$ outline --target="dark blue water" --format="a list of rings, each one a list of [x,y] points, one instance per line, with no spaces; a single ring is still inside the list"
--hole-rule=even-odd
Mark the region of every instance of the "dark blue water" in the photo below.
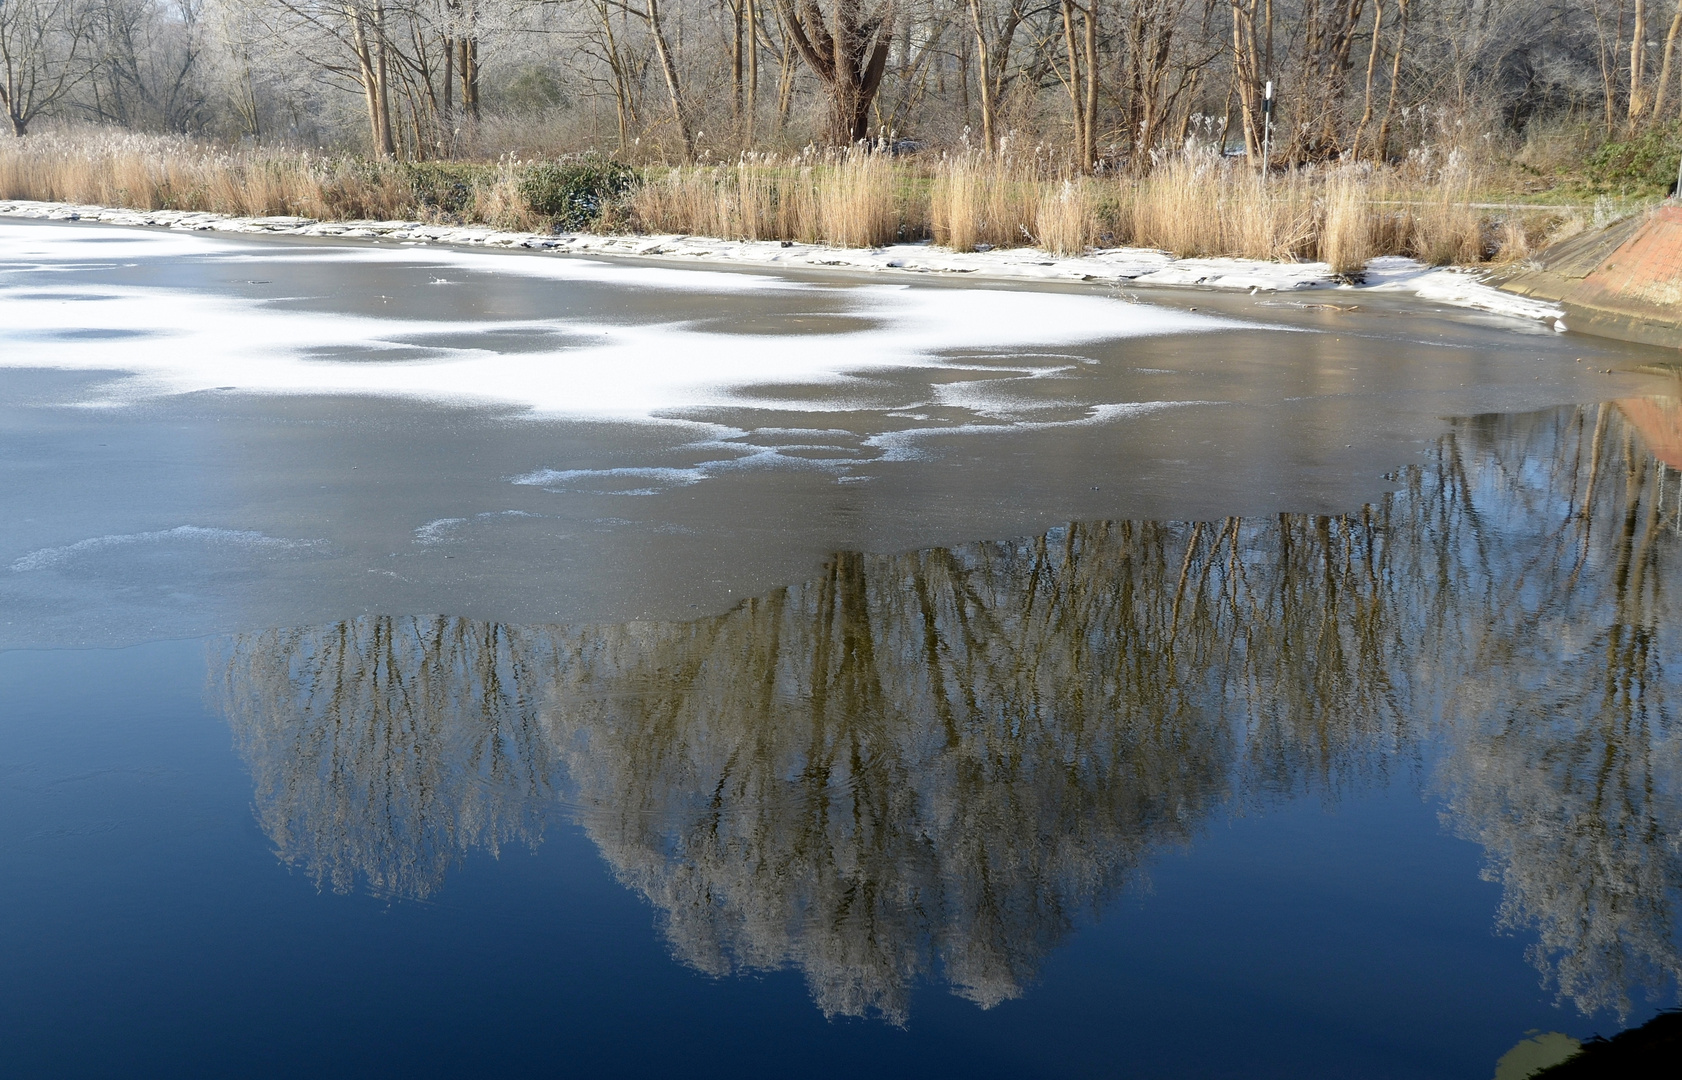
[[[712,978],[674,961],[654,926],[654,911],[619,883],[578,827],[550,827],[539,846],[470,853],[426,902],[317,889],[305,873],[283,869],[252,814],[250,776],[231,747],[227,722],[204,707],[205,643],[173,642],[119,650],[0,653],[3,855],[5,1053],[17,1075],[460,1075],[498,1072],[721,1075],[797,1068],[818,1075],[965,1071],[979,1075],[1330,1075],[1362,1061],[1361,1076],[1477,1075],[1528,1028],[1590,1025],[1549,1003],[1519,939],[1492,932],[1499,889],[1478,879],[1479,849],[1443,833],[1433,803],[1404,788],[1363,793],[1329,809],[1313,799],[1210,825],[1190,848],[1164,853],[1148,877],[1063,941],[1024,996],[985,1012],[931,984],[916,989],[904,1030],[874,1019],[823,1019],[795,972]]]
[[[1465,422],[1383,502],[1350,517],[1076,524],[1027,540],[883,556],[837,553],[820,578],[688,623],[518,626],[400,615],[112,650],[0,652],[0,1073],[21,1076],[901,1075],[1251,1077],[1488,1077],[1505,1050],[1535,1030],[1586,1036],[1640,1022],[1676,998],[1682,735],[1675,720],[1678,479],[1652,433],[1612,406]]]

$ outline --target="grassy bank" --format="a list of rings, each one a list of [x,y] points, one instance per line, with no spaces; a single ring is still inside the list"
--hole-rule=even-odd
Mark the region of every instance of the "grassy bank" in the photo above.
[[[591,156],[557,162],[389,162],[274,148],[221,148],[177,138],[68,131],[0,141],[0,198],[87,203],[143,209],[201,210],[244,216],[293,215],[322,219],[399,219],[481,223],[507,229],[654,232],[865,247],[927,239],[960,250],[1036,245],[1058,254],[1129,245],[1164,249],[1178,255],[1327,261],[1337,273],[1355,273],[1373,256],[1398,253],[1439,265],[1520,259],[1539,245],[1590,225],[1592,214],[1567,206],[1489,207],[1486,180],[1451,156],[1435,163],[1427,155],[1395,167],[1326,167],[1260,177],[1242,164],[1195,145],[1162,160],[1145,177],[1074,176],[1039,158],[966,154],[899,158],[862,151],[754,156],[723,165],[629,167]]]

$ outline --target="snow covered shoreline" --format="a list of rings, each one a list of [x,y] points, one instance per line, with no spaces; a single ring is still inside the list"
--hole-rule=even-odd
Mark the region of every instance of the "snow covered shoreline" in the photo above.
[[[864,250],[775,241],[736,241],[677,235],[540,234],[502,231],[486,226],[441,225],[410,221],[324,221],[295,217],[238,217],[214,213],[164,210],[142,211],[88,205],[0,199],[0,216],[216,232],[393,240],[416,244],[435,243],[775,269],[832,269],[899,274],[961,275],[976,281],[1090,282],[1266,291],[1336,288],[1342,291],[1411,293],[1425,300],[1562,326],[1562,310],[1551,304],[1505,292],[1483,283],[1481,274],[1460,268],[1433,268],[1404,257],[1386,256],[1371,260],[1361,286],[1337,282],[1326,263],[1290,263],[1232,258],[1178,258],[1157,249],[1127,248],[1093,250],[1082,256],[1059,256],[1029,247],[960,253],[918,242]]]

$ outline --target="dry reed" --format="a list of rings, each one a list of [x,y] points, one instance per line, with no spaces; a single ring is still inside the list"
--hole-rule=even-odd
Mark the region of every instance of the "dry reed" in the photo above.
[[[1516,218],[1509,218],[1502,221],[1496,229],[1497,238],[1495,251],[1492,260],[1498,263],[1507,264],[1523,261],[1531,254],[1528,232],[1523,221]]]
[[[45,132],[25,138],[0,140],[0,198],[85,203],[146,210],[190,210],[242,215],[296,215],[320,218],[394,218],[413,210],[412,191],[393,170],[352,159],[283,150],[218,150],[180,138],[102,132],[95,135]]]
[[[1092,245],[1096,231],[1091,195],[1087,181],[1065,180],[1042,191],[1035,213],[1035,227],[1038,246],[1050,253],[1062,255],[1083,255]]]
[[[1411,235],[1408,242],[1409,254],[1431,265],[1465,264],[1480,262],[1483,247],[1481,215],[1471,205],[1474,189],[1474,179],[1469,170],[1452,159],[1438,173],[1436,185],[1413,205]]]
[[[1189,148],[1185,152],[1161,159],[1149,175],[1132,183],[1126,218],[1132,243],[1163,249],[1181,256],[1232,256],[1259,259],[1301,258],[1312,255],[1318,228],[1313,179],[1299,172],[1266,179],[1205,149]]]
[[[868,247],[927,237],[959,251],[1033,244],[1058,255],[1082,254],[1103,234],[1106,243],[1155,247],[1180,256],[1234,256],[1261,259],[1323,259],[1336,274],[1355,276],[1373,255],[1409,254],[1431,263],[1476,263],[1484,257],[1486,228],[1500,260],[1522,259],[1543,236],[1533,223],[1486,223],[1471,202],[1476,178],[1454,158],[1413,161],[1400,170],[1365,166],[1293,171],[1265,177],[1205,146],[1190,144],[1158,159],[1144,177],[1072,177],[1044,159],[966,152],[929,162],[894,158],[865,148],[784,157],[745,155],[735,163],[648,170],[624,204],[611,207],[599,224],[657,232]],[[427,166],[470,171],[468,196],[446,215],[418,187],[413,166],[275,148],[222,149],[180,138],[68,130],[0,140],[0,198],[88,203],[142,209],[204,210],[239,215],[295,215],[323,219],[460,217],[510,229],[542,228],[546,220],[530,212],[519,193],[523,164]]]
[[[791,159],[746,156],[730,165],[675,167],[651,174],[630,198],[634,221],[646,231],[703,235],[745,240],[785,239],[844,246],[875,247],[898,240],[904,223],[901,173],[886,156],[861,150]]]
[[[1374,183],[1369,170],[1346,168],[1330,173],[1323,182],[1323,215],[1318,234],[1318,252],[1320,259],[1328,264],[1334,274],[1349,277],[1360,274],[1376,252],[1377,218],[1372,190]]]
[[[1042,184],[1038,181],[1032,164],[1024,164],[1008,155],[988,156],[970,152],[940,161],[931,186],[928,218],[934,242],[961,252],[1031,243],[1036,235],[1036,217],[1042,198]]]

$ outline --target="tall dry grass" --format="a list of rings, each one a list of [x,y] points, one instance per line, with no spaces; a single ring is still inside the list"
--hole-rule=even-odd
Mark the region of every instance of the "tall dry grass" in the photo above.
[[[1369,170],[1345,168],[1328,175],[1322,185],[1322,212],[1317,245],[1318,256],[1338,275],[1351,276],[1361,273],[1371,258],[1380,251],[1380,238],[1374,197],[1377,184]]]
[[[1326,261],[1337,274],[1353,276],[1375,255],[1406,254],[1437,265],[1523,258],[1565,219],[1504,211],[1494,215],[1473,205],[1480,179],[1454,155],[1413,158],[1403,167],[1342,166],[1277,173],[1267,178],[1205,146],[1192,143],[1158,158],[1144,177],[1074,176],[1046,158],[966,152],[934,159],[899,159],[864,148],[783,156],[747,155],[730,164],[647,169],[635,189],[600,220],[645,231],[867,247],[927,238],[956,250],[1033,245],[1062,256],[1083,253],[1095,245],[1157,247],[1177,255]],[[67,131],[0,140],[0,198],[48,200],[147,209],[204,210],[239,215],[295,215],[323,219],[466,219],[505,228],[540,229],[547,221],[527,208],[521,194],[522,162],[406,165],[276,148],[221,148],[178,137]],[[456,191],[447,211],[427,193],[427,182]],[[429,182],[423,169],[443,170]]]
[[[1077,255],[1086,253],[1096,241],[1097,231],[1096,208],[1090,181],[1083,179],[1066,179],[1041,190],[1038,204],[1034,212],[1034,227],[1038,246],[1050,253],[1061,255]]]
[[[1438,173],[1435,185],[1419,194],[1413,207],[1408,253],[1432,265],[1478,263],[1484,252],[1482,215],[1471,205],[1475,196],[1476,181],[1470,169],[1451,159]]]
[[[928,219],[933,242],[960,251],[1033,244],[1037,234],[1037,214],[1047,185],[1038,175],[1037,163],[1006,154],[991,156],[970,152],[944,159],[936,165],[929,195]]]
[[[295,215],[319,218],[395,218],[413,210],[413,191],[393,169],[347,157],[322,156],[300,151],[256,149],[229,150],[201,145],[184,138],[103,132],[90,134],[45,132],[25,138],[0,140],[0,198],[86,203],[146,210],[175,209],[243,215]]]
[[[1183,256],[1232,256],[1259,259],[1313,258],[1318,231],[1317,185],[1313,178],[1298,172],[1267,178],[1202,148],[1188,147],[1185,151],[1159,160],[1147,176],[1127,182],[1126,223],[1130,240],[1135,244],[1163,249]]]
[[[858,149],[837,153],[786,158],[747,155],[733,164],[673,167],[651,172],[630,198],[634,221],[644,230],[748,240],[785,239],[844,246],[873,247],[895,242],[906,225],[901,187],[906,178],[887,156]]]

